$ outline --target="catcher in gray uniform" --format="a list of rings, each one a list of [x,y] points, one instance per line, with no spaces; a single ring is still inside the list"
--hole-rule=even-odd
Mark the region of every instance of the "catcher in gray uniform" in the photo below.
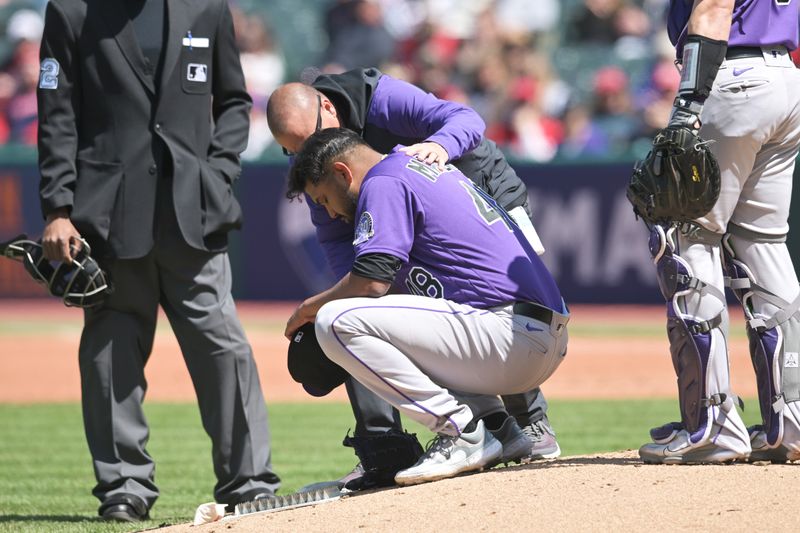
[[[669,126],[657,135],[651,155],[636,169],[628,192],[636,210],[651,227],[650,249],[658,270],[659,284],[668,304],[668,332],[673,362],[678,379],[681,420],[651,430],[652,442],[639,449],[643,461],[655,463],[706,463],[748,459],[781,462],[800,459],[800,369],[797,362],[800,349],[800,288],[786,244],[793,171],[800,143],[800,77],[787,52],[798,47],[799,0],[750,1],[746,0],[671,0],[669,30],[682,66],[682,77]],[[745,429],[730,388],[727,347],[728,319],[724,287],[730,287],[744,307],[751,356],[757,381],[762,423]],[[705,157],[706,145],[714,157]]]

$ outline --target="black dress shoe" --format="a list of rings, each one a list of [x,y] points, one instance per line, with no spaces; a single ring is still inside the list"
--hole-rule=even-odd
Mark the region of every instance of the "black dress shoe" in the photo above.
[[[100,507],[98,511],[102,518],[109,521],[128,522],[136,522],[150,519],[147,507],[144,501],[140,498],[136,496],[124,494],[120,494],[109,497]]]
[[[122,503],[109,506],[103,511],[102,516],[104,520],[124,522],[133,522],[145,520],[149,518],[147,514],[141,515],[129,504]]]

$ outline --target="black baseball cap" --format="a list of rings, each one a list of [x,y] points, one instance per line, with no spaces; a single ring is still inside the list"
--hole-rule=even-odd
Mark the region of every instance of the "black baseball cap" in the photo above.
[[[318,342],[315,331],[314,323],[308,323],[297,330],[291,340],[288,350],[287,364],[290,375],[296,382],[300,383],[307,392],[313,396],[325,396],[345,382],[349,375],[346,371],[327,357]]]

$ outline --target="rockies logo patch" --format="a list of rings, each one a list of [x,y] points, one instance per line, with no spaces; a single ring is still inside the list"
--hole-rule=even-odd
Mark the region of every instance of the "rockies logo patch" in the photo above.
[[[373,218],[368,211],[363,212],[355,229],[355,237],[353,243],[354,246],[358,245],[367,241],[374,235],[374,231]]]

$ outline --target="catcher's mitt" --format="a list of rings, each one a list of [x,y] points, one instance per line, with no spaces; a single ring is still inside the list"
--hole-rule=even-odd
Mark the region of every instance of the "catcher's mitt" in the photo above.
[[[627,197],[634,207],[634,212],[649,224],[660,223],[687,222],[703,216],[708,213],[717,201],[720,191],[720,172],[718,163],[708,147],[708,143],[687,127],[673,125],[660,130],[654,138],[652,149],[644,160],[637,163],[627,189]]]

